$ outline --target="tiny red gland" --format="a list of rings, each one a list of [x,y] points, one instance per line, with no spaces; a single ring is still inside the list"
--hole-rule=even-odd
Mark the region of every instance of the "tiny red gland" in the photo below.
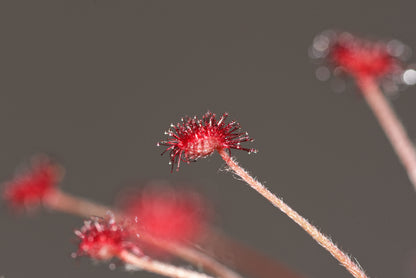
[[[57,185],[60,181],[62,177],[62,169],[59,165],[52,163],[48,158],[43,157],[39,159],[34,159],[31,169],[25,171],[16,175],[12,180],[5,183],[5,189],[3,195],[4,199],[14,208],[19,209],[36,205],[42,202],[44,198],[54,191]]]
[[[170,158],[170,163],[172,166],[172,171],[175,164],[177,164],[177,170],[179,170],[181,160],[188,163],[210,155],[216,150],[227,149],[230,151],[232,149],[243,150],[251,153],[256,151],[255,149],[242,147],[240,143],[253,141],[246,132],[242,132],[240,126],[237,122],[233,121],[226,123],[228,115],[226,112],[217,121],[215,113],[207,112],[202,119],[192,118],[187,117],[183,118],[181,122],[175,125],[172,124],[170,129],[165,133],[169,136],[169,140],[159,142],[157,146],[166,146],[167,148],[162,155],[169,150]]]
[[[138,192],[129,192],[121,197],[122,210],[124,214],[136,223],[135,227],[140,234],[149,235],[153,237],[171,241],[193,241],[203,232],[206,225],[209,210],[207,208],[206,203],[198,193],[185,189],[175,189],[167,186],[161,187],[150,187]]]
[[[84,226],[79,230],[76,230],[75,233],[80,239],[77,255],[85,255],[97,260],[101,260],[106,261],[120,254],[121,251],[125,250],[133,252],[136,254],[140,254],[139,248],[129,240],[130,233],[122,226],[124,225],[117,224],[113,218],[107,220],[102,218],[94,217],[92,219],[84,222]]]

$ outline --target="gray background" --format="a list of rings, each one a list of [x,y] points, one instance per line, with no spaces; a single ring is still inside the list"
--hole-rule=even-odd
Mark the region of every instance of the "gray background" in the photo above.
[[[35,153],[44,152],[54,155],[67,169],[63,190],[107,204],[112,204],[116,191],[137,181],[158,178],[192,181],[214,202],[218,223],[227,234],[254,247],[309,277],[351,277],[331,257],[296,225],[230,174],[222,171],[224,164],[217,155],[183,167],[179,173],[170,174],[167,157],[160,157],[160,150],[155,145],[169,125],[185,115],[201,115],[209,109],[215,113],[229,112],[256,140],[253,145],[261,151],[256,156],[234,151],[240,162],[286,201],[332,237],[341,247],[356,257],[371,277],[416,277],[416,194],[384,135],[367,106],[351,86],[344,95],[332,92],[329,83],[316,80],[313,66],[307,55],[307,49],[316,34],[329,27],[381,38],[398,38],[416,50],[414,1],[232,1],[95,1],[0,1],[0,72],[0,180],[9,180],[17,165]],[[69,257],[74,248],[72,230],[80,225],[80,218],[42,211],[30,216],[11,216],[3,205],[0,214],[0,277],[151,277],[144,273],[128,273],[118,269],[113,272],[105,265],[94,266],[86,259],[75,261]],[[411,87],[392,102],[412,137],[416,137],[416,87]]]

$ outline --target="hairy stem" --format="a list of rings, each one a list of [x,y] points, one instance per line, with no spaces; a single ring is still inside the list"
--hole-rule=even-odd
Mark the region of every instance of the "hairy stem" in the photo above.
[[[335,245],[328,237],[323,234],[314,226],[285,203],[282,200],[272,193],[263,185],[255,179],[234,160],[230,156],[224,148],[217,151],[233,172],[236,174],[255,190],[268,200],[271,204],[278,208],[301,227],[315,240],[329,252],[334,257],[356,278],[366,278],[367,276],[361,268],[346,254]]]
[[[211,230],[204,239],[198,242],[198,246],[201,246],[203,250],[218,260],[228,265],[234,266],[237,269],[241,270],[241,272],[246,273],[251,277],[272,278],[301,278],[301,275],[293,271],[283,264],[276,261],[265,255],[254,250],[217,230]]]
[[[204,266],[207,270],[216,275],[220,277],[237,278],[241,278],[241,276],[220,263],[211,257],[194,249],[179,243],[172,242],[151,238],[145,238],[146,241],[167,251],[176,255],[181,258],[191,262],[196,262],[199,264]]]
[[[201,266],[213,274],[223,278],[241,278],[240,275],[228,268],[207,255],[197,250],[183,244],[170,242],[152,237],[153,236],[144,234],[139,238],[142,240],[164,250],[197,266]],[[44,205],[50,209],[83,217],[86,218],[93,216],[105,217],[109,212],[113,213],[116,220],[120,220],[123,216],[118,212],[113,212],[113,210],[107,207],[71,195],[58,190],[57,190],[44,199]]]
[[[179,267],[169,264],[154,260],[148,257],[139,257],[127,251],[122,251],[118,256],[120,260],[124,261],[126,263],[147,271],[174,278],[214,278],[210,276],[202,273],[201,273],[185,269],[186,268]]]
[[[43,204],[48,208],[53,210],[70,214],[80,216],[84,218],[89,218],[93,216],[104,217],[113,210],[105,206],[94,203],[88,200],[73,196],[69,194],[63,192],[59,190],[55,190],[54,192],[43,199]]]
[[[360,79],[356,82],[362,91],[367,102],[385,133],[398,157],[407,172],[409,178],[415,190],[416,190],[416,151],[412,142],[409,138],[405,129],[398,117],[377,85],[374,79]]]

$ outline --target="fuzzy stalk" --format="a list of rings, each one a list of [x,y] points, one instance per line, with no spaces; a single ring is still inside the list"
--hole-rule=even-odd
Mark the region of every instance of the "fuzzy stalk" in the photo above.
[[[47,195],[43,200],[43,205],[49,209],[65,213],[79,216],[83,218],[89,218],[92,216],[104,217],[112,210],[105,206],[91,202],[91,201],[74,196],[61,191],[62,190],[56,189],[52,193]]]
[[[368,105],[374,114],[396,153],[401,163],[404,167],[415,190],[416,190],[416,150],[405,129],[398,117],[384,95],[379,88],[376,81],[372,78],[363,78],[358,79],[357,83],[362,92],[365,99]]]
[[[206,253],[227,265],[230,265],[244,273],[248,274],[250,277],[273,278],[277,277],[286,278],[302,278],[303,276],[295,272],[283,264],[253,249],[246,245],[236,241],[235,239],[231,238],[220,231],[212,229],[205,237],[204,239],[198,242],[198,244]]]
[[[123,249],[118,256],[120,260],[126,263],[147,271],[158,274],[168,277],[177,278],[213,278],[213,277],[205,274],[190,270],[180,267],[154,260],[148,257],[140,257],[133,254]]]
[[[142,237],[145,241],[150,243],[155,246],[162,248],[167,251],[178,256],[187,261],[196,263],[203,266],[211,273],[220,277],[235,278],[242,278],[241,276],[224,265],[220,263],[212,257],[199,251],[198,250],[179,243],[162,240],[156,238],[148,237],[146,235]]]
[[[270,191],[262,184],[254,178],[233,159],[230,156],[225,149],[219,149],[218,152],[232,171],[246,182],[250,186],[270,202],[274,206],[278,208],[302,228],[316,241],[323,247],[335,258],[356,278],[368,278],[364,271],[345,253],[332,242],[328,237],[323,234],[307,220],[285,203],[285,202]]]

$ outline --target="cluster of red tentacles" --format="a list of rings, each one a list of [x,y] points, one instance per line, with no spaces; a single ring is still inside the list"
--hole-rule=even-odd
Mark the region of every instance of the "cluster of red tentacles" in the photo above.
[[[3,196],[13,208],[19,209],[37,205],[49,194],[54,191],[57,185],[60,181],[63,175],[62,168],[45,157],[38,157],[32,161],[32,167],[21,173],[18,173],[12,180],[5,183],[4,195]]]
[[[113,218],[107,219],[94,217],[89,220],[85,221],[80,230],[76,230],[75,233],[80,239],[78,247],[78,251],[76,255],[85,255],[97,260],[108,260],[119,255],[121,251],[127,250],[135,253],[136,254],[141,254],[140,249],[129,239],[131,235],[129,231],[123,225],[116,223]]]
[[[243,150],[251,153],[256,151],[255,149],[242,147],[240,143],[253,141],[246,132],[242,132],[239,123],[233,121],[226,123],[228,115],[226,112],[217,120],[216,115],[208,111],[201,119],[185,117],[181,121],[175,125],[172,124],[170,129],[165,133],[169,136],[168,140],[159,142],[158,145],[166,146],[167,148],[162,154],[169,151],[170,161],[173,170],[174,164],[177,164],[177,169],[179,169],[180,161],[189,162],[211,155],[215,150],[226,149],[230,150],[232,149]]]
[[[403,71],[401,64],[400,59],[405,57],[406,46],[395,40],[389,42],[379,41],[373,41],[360,38],[346,32],[326,31],[315,37],[311,50],[312,50],[311,56],[314,58],[325,58],[328,63],[333,65],[335,69],[340,69],[358,79],[366,78],[377,79],[396,74]]]
[[[379,42],[375,42],[364,40],[355,37],[343,35],[336,39],[330,50],[330,58],[333,63],[341,67],[346,71],[354,76],[362,78],[379,78],[391,73],[398,69],[398,63],[397,58],[391,55],[385,43]]]
[[[139,234],[149,235],[155,238],[171,241],[194,241],[204,230],[206,226],[209,210],[202,196],[194,191],[183,188],[175,188],[167,186],[149,186],[139,191],[127,191],[121,195],[119,202],[121,207],[121,211],[133,222],[133,227],[137,230]]]

